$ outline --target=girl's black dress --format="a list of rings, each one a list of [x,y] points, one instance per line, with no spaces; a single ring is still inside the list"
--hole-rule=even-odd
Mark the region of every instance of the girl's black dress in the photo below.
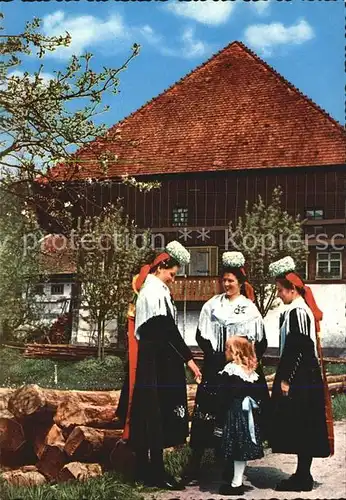
[[[229,375],[224,373],[218,377],[218,391],[216,411],[216,426],[214,431],[217,454],[226,461],[244,461],[258,459],[263,457],[262,438],[260,428],[261,398],[262,390],[257,381],[253,382],[247,381],[236,374]]]
[[[221,351],[215,351],[210,342],[201,336],[201,332],[197,329],[196,340],[204,355],[202,374],[202,381],[197,390],[191,430],[190,446],[194,449],[202,449],[214,447],[214,429],[216,420],[217,402],[217,397],[219,373],[225,365],[225,357],[224,348],[226,340],[226,332],[223,333],[224,337],[220,343],[223,346]],[[258,386],[261,391],[262,410],[261,417],[261,423],[263,439],[265,439],[267,433],[266,428],[268,422],[269,402],[269,393],[261,362],[256,370],[259,376]],[[264,331],[263,336],[260,342],[255,342],[255,348],[257,359],[260,361],[267,347],[267,340]]]

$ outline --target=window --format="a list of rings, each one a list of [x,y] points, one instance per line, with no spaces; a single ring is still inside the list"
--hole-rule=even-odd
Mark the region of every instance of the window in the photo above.
[[[64,293],[64,284],[52,284],[51,287],[51,295],[63,295]]]
[[[174,208],[173,211],[173,215],[172,220],[173,218],[172,225],[175,226],[183,226],[183,227],[188,225],[188,208]]]
[[[187,247],[191,257],[190,262],[187,266],[182,266],[179,271],[178,275],[201,276],[216,276],[218,269],[218,251],[217,247]]]
[[[34,287],[34,294],[37,295],[43,295],[44,293],[44,286],[43,284],[39,284]]]
[[[317,255],[317,261],[316,278],[327,279],[341,279],[342,275],[342,256],[341,252],[318,252]]]
[[[305,217],[310,220],[323,219],[324,217],[324,210],[320,208],[313,208],[311,209],[306,209],[305,212]]]

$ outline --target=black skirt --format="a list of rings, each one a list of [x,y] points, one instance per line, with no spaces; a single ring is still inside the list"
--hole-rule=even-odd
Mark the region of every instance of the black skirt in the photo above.
[[[191,353],[181,338],[176,326],[166,317],[156,317],[145,324],[141,330],[141,336],[139,344],[136,378],[131,409],[130,424],[130,443],[134,450],[147,449],[159,449],[184,444],[188,435],[188,414],[186,384],[184,364],[191,357]]]
[[[216,452],[218,456],[226,461],[232,461],[236,460],[243,461],[258,459],[263,458],[263,449],[259,423],[259,409],[252,409],[254,421],[254,427],[255,443],[252,439],[249,429],[249,412],[242,409],[242,400],[236,398],[226,415],[225,423],[223,429],[215,429],[215,440]]]

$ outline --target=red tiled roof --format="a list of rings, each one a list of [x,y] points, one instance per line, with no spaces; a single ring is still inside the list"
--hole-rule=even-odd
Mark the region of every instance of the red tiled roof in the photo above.
[[[157,97],[111,128],[105,137],[97,139],[77,152],[77,174],[59,167],[51,176],[61,180],[67,174],[68,178],[105,177],[95,159],[106,149],[118,156],[117,160],[109,162],[107,177],[115,177],[126,174],[137,175],[247,169],[270,167],[290,167],[346,164],[346,136],[344,128],[243,44],[236,40]]]
[[[40,263],[43,270],[50,274],[71,274],[76,272],[76,265],[71,247],[71,242],[64,236],[60,234],[48,234],[42,239],[40,248],[41,252],[40,257]]]

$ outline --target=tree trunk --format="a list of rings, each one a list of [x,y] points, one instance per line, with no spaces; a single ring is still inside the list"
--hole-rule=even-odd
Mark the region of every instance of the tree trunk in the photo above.
[[[60,472],[64,465],[68,462],[68,458],[64,450],[63,445],[58,444],[56,445],[46,446],[43,452],[39,461],[36,465],[39,472],[40,472],[46,477],[51,480],[56,480]]]
[[[34,465],[37,461],[37,457],[34,452],[32,444],[27,441],[16,451],[9,451],[0,446],[0,462],[1,466],[7,466],[13,469],[26,465],[30,464]]]
[[[116,411],[117,405],[112,404],[104,405],[92,405],[88,403],[82,403],[76,404],[76,402],[67,398],[66,401],[59,406],[54,417],[54,422],[60,427],[68,429],[78,426],[104,427],[106,426],[117,427],[119,422],[116,416]]]
[[[8,406],[8,402],[11,396],[15,391],[15,389],[9,388],[0,388],[0,412],[3,410],[7,410]]]
[[[101,361],[104,361],[105,355],[105,321],[103,318],[102,323],[101,341]]]
[[[96,477],[102,475],[102,469],[100,465],[96,463],[91,463],[87,464],[79,462],[72,462],[65,465],[60,472],[59,477],[59,481],[65,481],[74,480],[83,481],[92,477]]]
[[[17,470],[3,472],[0,476],[3,480],[10,484],[14,486],[26,486],[24,487],[41,485],[46,483],[46,479],[39,471],[35,470],[30,470],[26,471],[19,469]]]
[[[5,450],[15,452],[21,448],[26,441],[23,428],[21,424],[13,416],[9,416],[0,418],[0,446],[2,450]]]
[[[16,390],[10,397],[8,403],[8,409],[15,417],[20,418],[35,414],[41,413],[41,414],[54,412],[59,404],[59,397],[63,391],[44,389],[35,384],[24,386]]]
[[[63,448],[65,444],[65,440],[61,429],[55,424],[54,424],[45,429],[37,429],[33,437],[33,443],[35,452],[38,458],[41,459],[47,447],[58,445]]]
[[[263,318],[265,317],[271,308],[275,298],[276,293],[276,289],[273,289],[273,290],[270,295],[269,299],[265,307],[264,306],[263,315],[262,312],[263,311],[260,311],[262,315]]]
[[[98,355],[98,360],[101,360],[101,334],[102,336],[101,327],[101,319],[99,314],[97,322],[97,337]]]
[[[84,426],[79,426],[72,431],[67,440],[64,448],[66,453],[74,459],[79,459],[88,460],[89,458],[96,459],[101,459],[109,456],[111,449],[113,449],[115,445],[122,435],[122,429],[117,430],[103,429],[96,429]]]

